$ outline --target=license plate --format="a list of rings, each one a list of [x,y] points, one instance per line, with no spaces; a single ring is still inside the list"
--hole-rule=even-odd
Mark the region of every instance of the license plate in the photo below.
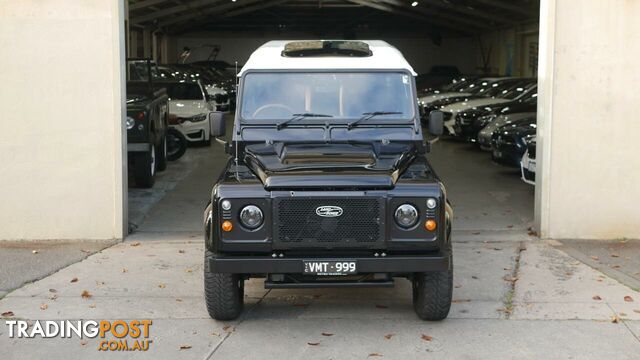
[[[536,163],[531,161],[530,161],[528,165],[528,170],[531,172],[535,172],[536,170]]]
[[[497,150],[494,150],[493,153],[494,157],[497,158],[501,158],[502,156],[502,152]]]
[[[350,261],[304,261],[304,274],[321,275],[329,276],[342,275],[356,274],[357,270],[355,261]]]

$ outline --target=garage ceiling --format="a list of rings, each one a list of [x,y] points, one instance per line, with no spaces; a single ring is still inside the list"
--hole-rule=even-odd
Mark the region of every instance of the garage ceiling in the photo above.
[[[416,35],[463,36],[537,20],[540,0],[420,0],[416,1],[410,0],[129,0],[129,19],[131,26],[160,29],[169,34],[180,34],[196,31],[258,31],[301,32],[321,36],[327,34],[338,34],[349,37],[364,33],[401,33],[405,36]]]

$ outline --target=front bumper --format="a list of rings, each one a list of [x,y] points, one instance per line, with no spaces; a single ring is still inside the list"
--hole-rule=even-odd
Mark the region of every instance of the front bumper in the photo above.
[[[520,163],[521,175],[521,179],[526,183],[531,185],[535,185],[535,175],[536,163],[535,159],[531,159],[527,156],[526,152]]]
[[[181,132],[185,137],[188,141],[192,142],[205,141],[209,139],[210,129],[208,120],[204,120],[206,121],[194,122],[186,121],[180,124],[174,125],[170,125],[174,128]]]
[[[210,259],[207,265],[210,271],[216,273],[261,274],[302,274],[304,270],[304,260],[345,260],[356,261],[359,274],[374,273],[407,273],[441,271],[449,270],[451,264],[450,255],[445,253],[439,253],[434,255],[400,255],[381,257],[356,257],[334,258],[308,258],[304,257],[282,258],[275,258],[264,256],[225,256],[219,255]]]

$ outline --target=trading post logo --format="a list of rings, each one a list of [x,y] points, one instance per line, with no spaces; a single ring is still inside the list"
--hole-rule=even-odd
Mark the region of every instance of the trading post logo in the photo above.
[[[111,321],[103,320],[98,321],[90,320],[80,320],[76,321],[64,320],[60,321],[46,320],[31,321],[21,320],[6,320],[9,338],[23,338],[27,339],[38,338],[67,338],[92,339],[99,338],[98,351],[147,351],[153,340],[149,339],[152,320],[132,320],[128,321],[120,320]]]

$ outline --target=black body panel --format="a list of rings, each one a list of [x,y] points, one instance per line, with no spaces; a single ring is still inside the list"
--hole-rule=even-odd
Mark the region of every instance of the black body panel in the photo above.
[[[327,250],[335,254],[351,249],[360,250],[371,253],[375,250],[383,250],[393,253],[422,253],[440,250],[448,240],[449,220],[453,213],[447,203],[444,188],[424,157],[419,155],[390,189],[360,189],[361,179],[369,176],[354,176],[343,184],[327,184],[323,189],[281,190],[267,189],[246,165],[236,167],[231,160],[213,190],[212,201],[214,211],[208,231],[212,236],[208,237],[207,246],[212,252],[220,254],[262,254],[277,251],[293,251],[313,256]],[[263,225],[255,230],[244,229],[239,225],[227,234],[220,229],[220,222],[227,219],[237,224],[241,208],[249,204],[258,205],[266,215]],[[418,208],[420,219],[417,225],[410,229],[399,228],[393,217],[393,209],[404,203],[409,203]],[[351,215],[343,215],[340,221],[317,217],[313,212],[322,205],[342,206],[345,213],[349,211]],[[427,218],[434,218],[440,226],[433,232],[426,231],[423,226]],[[437,199],[438,207],[434,210],[427,210],[425,200],[430,197]],[[231,201],[232,206],[229,212],[224,213],[219,204],[225,199]],[[306,175],[320,183],[325,177],[331,179],[333,175]],[[367,234],[354,236],[353,227]]]
[[[133,128],[127,129],[127,143],[135,146],[129,146],[129,151],[147,151],[149,147],[141,146],[154,144],[159,147],[166,136],[167,126],[167,107],[168,96],[165,88],[159,87],[153,82],[152,69],[155,65],[150,59],[127,59],[129,68],[126,86],[126,97],[127,117],[134,120]]]

